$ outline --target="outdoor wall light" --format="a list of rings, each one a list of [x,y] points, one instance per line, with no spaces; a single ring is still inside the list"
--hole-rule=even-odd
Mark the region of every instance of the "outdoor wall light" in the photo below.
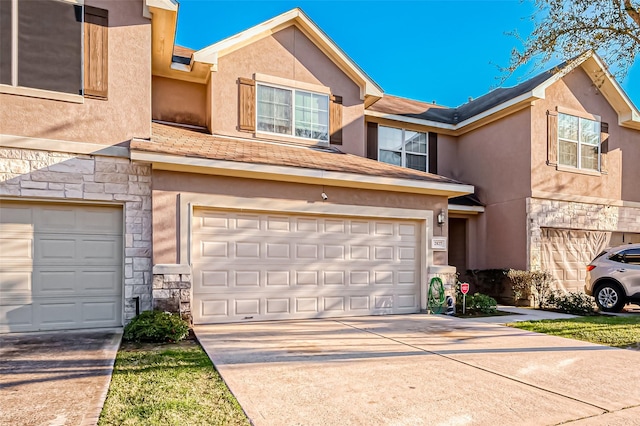
[[[443,226],[445,222],[446,218],[446,214],[444,210],[440,210],[442,211],[437,215],[437,222],[439,226]]]

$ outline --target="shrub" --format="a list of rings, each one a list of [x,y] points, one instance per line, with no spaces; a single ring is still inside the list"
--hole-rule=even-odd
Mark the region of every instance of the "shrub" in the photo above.
[[[485,314],[493,314],[497,312],[497,303],[495,299],[487,295],[480,293],[476,293],[472,295],[467,295],[465,306],[465,313],[470,315],[482,313]],[[462,313],[463,301],[463,295],[460,290],[459,282],[456,286],[456,312]]]
[[[542,308],[546,306],[551,289],[552,277],[550,273],[546,271],[525,271],[510,269],[507,274],[512,283],[513,290],[516,301],[533,295],[538,308]]]
[[[176,342],[183,339],[188,335],[189,327],[187,322],[181,319],[179,315],[161,311],[146,311],[133,318],[131,322],[124,329],[123,339],[128,341],[145,342]]]
[[[551,273],[546,271],[530,271],[531,287],[533,289],[535,302],[537,301],[538,308],[545,308],[547,304],[549,295],[551,294],[551,284],[553,280]]]
[[[553,307],[563,312],[576,315],[591,315],[595,314],[595,307],[593,298],[581,292],[571,292],[565,293],[560,291],[556,291],[551,293],[548,299],[548,303],[549,307]]]

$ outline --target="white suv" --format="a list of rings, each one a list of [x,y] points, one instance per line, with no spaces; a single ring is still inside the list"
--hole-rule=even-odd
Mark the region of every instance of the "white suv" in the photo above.
[[[585,288],[586,293],[593,296],[600,310],[608,312],[620,312],[625,304],[631,302],[640,303],[640,244],[628,244],[607,249],[598,255],[587,267],[587,272]]]

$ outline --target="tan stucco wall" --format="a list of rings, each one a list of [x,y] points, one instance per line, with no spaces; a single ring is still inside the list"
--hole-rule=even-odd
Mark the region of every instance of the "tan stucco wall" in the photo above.
[[[513,114],[504,119],[492,123],[458,137],[457,163],[452,166],[453,173],[450,177],[473,184],[481,201],[487,205],[504,202],[529,196],[530,192],[530,181],[531,131],[530,112],[528,108]]]
[[[86,0],[85,4],[109,10],[109,71],[108,101],[85,99],[83,104],[5,94],[0,94],[0,133],[12,135],[73,141],[89,142],[112,145],[129,141],[133,137],[150,138],[151,102],[151,28],[150,21],[142,16],[142,0],[109,1],[105,0]]]
[[[363,206],[363,213],[374,211],[375,207],[402,207],[407,209],[439,211],[447,205],[446,197],[366,190],[270,181],[184,173],[154,170],[152,174],[153,227],[153,264],[162,264],[179,263],[177,246],[178,242],[179,216],[178,212],[179,206],[178,195],[187,196],[193,194],[209,194],[214,205],[216,195],[223,195],[247,198],[273,198],[273,208],[278,209],[278,201],[293,200],[311,202],[321,202],[319,195],[323,192],[327,193],[331,204]],[[446,264],[447,259],[446,252],[434,252],[434,264]],[[446,235],[446,227],[432,230],[434,235]]]
[[[458,168],[458,142],[456,137],[442,134],[438,134],[437,139],[437,174],[455,179],[459,173]]]
[[[207,126],[207,119],[206,104],[207,100],[206,85],[188,82],[156,76],[153,76],[152,83],[152,116],[154,120],[159,120],[178,123],[201,126]]]
[[[537,101],[532,109],[532,150],[533,154],[531,164],[532,190],[571,195],[579,195],[602,198],[635,201],[640,201],[640,188],[637,184],[640,180],[640,169],[637,165],[640,160],[640,132],[618,126],[618,116],[582,68],[578,68],[547,89],[545,99]],[[598,115],[609,125],[608,173],[596,176],[557,170],[555,166],[546,166],[547,154],[547,110],[555,111],[557,107],[566,108],[580,112]]]
[[[345,152],[365,156],[364,123],[364,107],[359,87],[348,77],[298,29],[294,27],[289,27],[218,59],[218,71],[211,74],[211,108],[214,112],[211,116],[211,132],[219,134],[244,137],[256,137],[251,133],[238,131],[238,86],[237,81],[239,77],[252,78],[256,73],[329,87],[332,93],[343,97],[343,144],[341,148]],[[269,139],[279,139],[278,135],[268,134]]]

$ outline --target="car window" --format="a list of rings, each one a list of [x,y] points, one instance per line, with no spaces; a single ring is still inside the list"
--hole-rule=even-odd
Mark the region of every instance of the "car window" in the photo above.
[[[630,249],[623,252],[622,251],[624,262],[625,263],[636,265],[640,265],[640,249]]]

